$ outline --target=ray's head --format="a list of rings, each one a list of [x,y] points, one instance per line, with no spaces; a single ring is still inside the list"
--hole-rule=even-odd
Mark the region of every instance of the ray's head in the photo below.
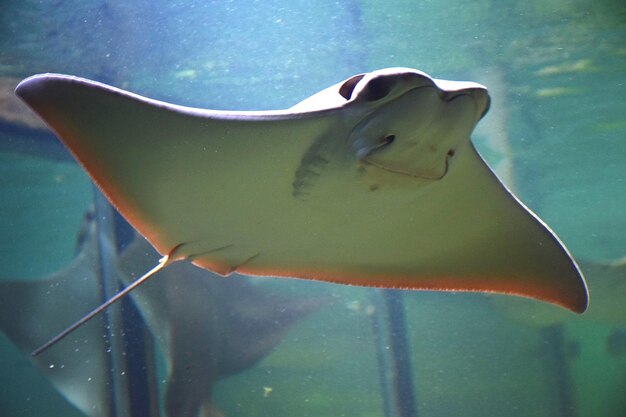
[[[486,88],[476,83],[435,80],[416,70],[401,68],[392,68],[352,77],[340,87],[340,94],[361,108],[365,108],[364,116],[351,132],[347,142],[351,152],[361,161],[388,171],[424,179],[440,179],[445,175],[458,150],[467,143],[476,124],[488,110],[490,100]]]

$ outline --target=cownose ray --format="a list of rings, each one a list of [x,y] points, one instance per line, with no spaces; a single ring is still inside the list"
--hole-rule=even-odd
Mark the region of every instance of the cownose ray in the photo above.
[[[232,281],[220,279],[210,272],[193,266],[186,262],[179,262],[160,272],[158,278],[130,293],[157,344],[163,352],[167,370],[164,398],[166,416],[222,416],[211,398],[212,388],[216,382],[252,367],[270,353],[280,343],[291,328],[309,314],[332,301],[329,297],[276,293],[252,283],[244,277]],[[68,266],[44,279],[31,281],[0,281],[0,328],[23,352],[31,352],[45,335],[46,329],[62,320],[71,320],[77,305],[92,305],[99,302],[101,297],[97,275],[99,267],[98,240],[94,219],[90,216],[85,224],[83,237],[76,256]],[[80,336],[43,356],[32,358],[33,363],[63,396],[86,415],[93,417],[112,416],[111,387],[107,381],[107,370],[110,365],[107,359],[102,323],[92,322],[81,331]],[[158,259],[158,255],[143,238],[138,237],[124,251],[117,261],[117,276],[126,283],[132,282],[135,271]],[[120,363],[115,372],[128,374],[125,363]]]
[[[183,258],[225,276],[235,271],[245,274],[302,278],[365,286],[428,290],[481,291],[522,295],[556,303],[579,313],[587,309],[587,289],[579,268],[557,236],[504,187],[476,151],[469,136],[489,107],[487,88],[475,83],[438,80],[411,68],[390,68],[357,75],[314,95],[288,110],[273,111],[218,111],[184,107],[153,100],[103,84],[66,75],[45,74],[32,76],[19,84],[15,92],[57,133],[114,205],[164,257],[160,264],[136,281],[137,285],[165,266]],[[35,354],[57,341],[109,304],[105,304],[45,345]]]

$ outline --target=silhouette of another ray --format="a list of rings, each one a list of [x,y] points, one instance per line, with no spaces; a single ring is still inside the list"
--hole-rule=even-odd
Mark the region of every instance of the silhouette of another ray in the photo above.
[[[168,383],[166,395],[166,409],[169,416],[196,416],[199,411],[217,413],[210,401],[211,388],[216,381],[251,367],[268,354],[280,342],[291,327],[309,313],[330,302],[329,297],[315,297],[289,296],[274,294],[249,282],[246,277],[224,278],[184,262],[174,264],[159,273],[159,277],[131,293],[156,340],[163,348],[168,364]],[[121,256],[121,267],[123,271],[135,271],[145,266],[154,264],[160,255],[142,238],[137,238]],[[125,280],[130,283],[132,274],[124,273]]]
[[[102,295],[97,274],[98,258],[98,245],[93,228],[94,224],[90,223],[84,240],[80,243],[77,255],[68,267],[42,280],[32,281],[0,281],[0,328],[20,350],[29,355],[48,331],[48,327],[57,327],[58,323],[71,319],[77,306],[90,305],[101,302]],[[103,323],[99,319],[87,325],[70,340],[57,350],[41,356],[31,358],[32,362],[65,398],[85,414],[91,417],[107,417],[112,414],[108,376]]]
[[[251,367],[272,351],[295,323],[329,301],[326,297],[281,296],[256,287],[245,279],[224,279],[187,263],[177,263],[162,273],[160,278],[136,290],[132,295],[165,357],[168,369],[167,389],[165,396],[167,415],[171,417],[221,416],[210,400],[213,383]],[[98,264],[97,241],[93,222],[89,222],[78,254],[70,266],[42,281],[0,283],[0,327],[24,353],[30,352],[48,328],[68,319],[77,305],[99,303],[99,289],[95,270]],[[107,384],[103,323],[94,320],[60,348],[32,359],[37,367],[66,398],[84,413],[92,417],[110,416],[109,402],[110,388]],[[137,238],[119,258],[119,271],[123,281],[132,282],[132,271],[154,261],[159,256],[144,239]]]

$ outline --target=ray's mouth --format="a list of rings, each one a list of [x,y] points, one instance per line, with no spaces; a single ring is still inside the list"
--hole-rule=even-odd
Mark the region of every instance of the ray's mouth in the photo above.
[[[408,171],[397,168],[393,168],[377,162],[368,156],[378,148],[375,148],[368,154],[361,158],[361,162],[367,165],[370,165],[390,173],[399,174],[418,179],[431,181],[435,181],[443,179],[447,175],[449,168],[450,163],[450,159],[454,157],[456,153],[454,149],[449,149],[445,156],[443,174],[435,176],[431,176],[420,174],[415,174]]]

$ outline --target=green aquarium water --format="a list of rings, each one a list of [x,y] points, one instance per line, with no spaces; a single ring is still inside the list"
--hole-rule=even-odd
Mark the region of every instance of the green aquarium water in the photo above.
[[[379,0],[311,1],[242,0],[212,1],[2,0],[0,7],[0,364],[0,415],[8,417],[208,417],[625,417],[626,407],[626,4],[622,0],[438,1]],[[503,182],[559,235],[585,273],[590,293],[590,309],[581,315],[538,301],[503,295],[381,290],[299,280],[245,277],[219,278],[188,265],[156,278],[126,300],[35,359],[28,353],[102,302],[116,290],[118,278],[127,283],[154,266],[158,257],[109,206],[83,170],[44,124],[18,102],[12,91],[20,80],[36,73],[53,72],[81,76],[166,102],[211,109],[238,110],[284,109],[352,75],[383,68],[400,66],[420,69],[437,79],[478,81],[489,89],[492,106],[473,134],[472,141]]]

